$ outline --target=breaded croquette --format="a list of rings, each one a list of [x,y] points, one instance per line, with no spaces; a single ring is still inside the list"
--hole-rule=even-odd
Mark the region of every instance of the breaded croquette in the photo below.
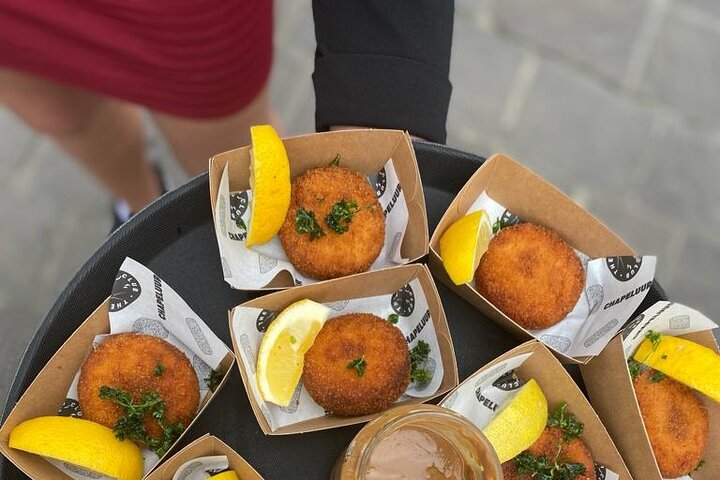
[[[362,272],[367,270],[379,255],[383,247],[385,238],[385,218],[380,204],[367,179],[363,175],[342,167],[332,166],[308,170],[293,181],[291,204],[284,223],[279,232],[281,243],[291,263],[304,275],[318,279],[328,279]]]
[[[584,288],[585,272],[577,255],[569,245],[550,229],[535,224],[523,223],[502,229],[490,242],[488,249],[481,258],[475,277],[475,284],[479,293],[506,315],[525,329],[547,328],[557,323],[570,313],[576,304]]]
[[[576,480],[596,480],[594,464],[592,457],[587,447],[581,439],[575,438],[566,443],[562,443],[563,430],[558,427],[547,427],[536,442],[526,451],[537,458],[544,456],[551,465],[554,460],[557,464],[574,463],[581,463],[585,468],[585,474],[577,476]],[[519,473],[514,459],[502,463],[503,475],[505,480],[534,480],[531,475]],[[558,446],[562,444],[560,451]]]
[[[313,400],[331,414],[350,416],[370,414],[384,410],[391,406],[408,387],[410,380],[410,360],[406,341],[400,330],[384,319],[368,313],[354,313],[333,318],[325,323],[304,358],[303,383]]]
[[[86,359],[81,369],[78,387],[80,408],[85,419],[113,428],[118,420],[126,415],[122,408],[111,400],[100,398],[100,389],[104,386],[122,390],[130,395],[135,403],[139,403],[144,395],[155,391],[166,404],[165,423],[169,425],[179,422],[186,428],[197,413],[199,398],[199,384],[197,376],[189,360],[184,353],[171,344],[161,339],[148,335],[129,333],[122,333],[110,337],[97,347]],[[151,412],[147,412],[144,423],[149,436],[158,439],[162,433],[162,429],[152,417]]]
[[[702,458],[707,444],[709,430],[708,415],[705,407],[695,393],[688,387],[649,368],[637,376],[633,381],[636,396],[645,427],[659,468],[663,478],[676,478],[692,472],[699,464]]]

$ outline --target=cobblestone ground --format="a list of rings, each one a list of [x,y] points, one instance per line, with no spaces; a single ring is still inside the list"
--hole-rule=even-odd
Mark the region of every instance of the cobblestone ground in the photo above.
[[[659,255],[658,278],[673,299],[690,305],[720,321],[720,195],[715,187],[720,175],[720,11],[717,0],[501,0],[457,0],[453,57],[451,73],[454,89],[448,123],[449,145],[484,155],[497,151],[507,152],[550,180],[622,235],[638,252]],[[30,132],[7,111],[0,109],[0,223],[0,398],[4,398],[20,358],[37,325],[72,275],[102,242],[110,227],[109,198],[87,175],[46,140]],[[313,131],[314,99],[311,81],[314,41],[310,0],[276,2],[276,61],[271,83],[272,99],[289,135]],[[179,183],[183,180],[162,141],[150,128],[150,154],[169,167]]]

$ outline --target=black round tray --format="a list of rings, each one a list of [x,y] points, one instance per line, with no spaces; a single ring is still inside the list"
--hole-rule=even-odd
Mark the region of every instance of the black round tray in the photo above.
[[[259,294],[232,290],[224,281],[212,222],[207,175],[201,175],[178,189],[167,194],[141,212],[110,237],[73,278],[41,324],[25,353],[9,393],[3,416],[5,418],[30,383],[66,339],[110,293],[117,270],[128,255],[146,265],[174,288],[226,344],[231,345],[227,316],[227,310]],[[327,479],[336,459],[362,426],[358,425],[310,433],[282,436],[265,436],[260,429],[250,407],[239,372],[234,368],[227,383],[173,452],[202,435],[209,432],[226,442],[268,479]],[[438,285],[454,342],[461,381],[491,360],[520,343],[443,285]],[[424,189],[431,232],[455,195],[485,159],[436,144],[414,142]],[[1,458],[0,478],[9,480],[27,478],[6,459]],[[642,310],[667,296],[656,282],[638,310]],[[568,368],[576,381],[581,382],[576,368]]]

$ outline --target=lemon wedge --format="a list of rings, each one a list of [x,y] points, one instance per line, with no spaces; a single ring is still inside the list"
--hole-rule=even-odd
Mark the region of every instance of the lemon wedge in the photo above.
[[[140,480],[144,474],[143,457],[137,445],[129,440],[120,441],[114,435],[111,429],[91,421],[72,417],[46,416],[25,421],[14,427],[10,434],[9,447],[70,463],[119,480]]]
[[[457,285],[465,284],[471,281],[478,266],[481,257],[487,249],[492,233],[492,229],[488,215],[483,209],[462,217],[449,226],[440,239],[440,255],[444,266],[452,281]]]
[[[716,401],[720,403],[720,355],[711,349],[685,339],[668,335],[661,335],[656,343],[656,348],[651,340],[645,339],[639,346],[634,355],[635,360],[655,369],[692,388],[706,395]]]
[[[263,399],[281,406],[289,405],[295,389],[299,382],[302,374],[305,354],[310,348],[329,315],[329,309],[323,305],[306,299],[293,303],[284,310],[273,320],[263,337],[259,348],[256,371],[258,388]]]
[[[233,471],[226,471],[212,476],[211,475],[210,480],[239,480],[239,478],[235,472]]]
[[[511,400],[486,427],[483,432],[494,448],[501,463],[510,460],[531,446],[539,438],[546,426],[548,414],[546,397],[535,380],[531,379],[519,390]]]
[[[251,136],[252,142],[250,172],[250,187],[252,191],[252,197],[250,203],[250,221],[248,227],[246,246],[265,243],[277,234],[284,222],[290,203],[291,195],[290,167],[286,150],[281,139],[272,126],[268,125],[251,126]]]

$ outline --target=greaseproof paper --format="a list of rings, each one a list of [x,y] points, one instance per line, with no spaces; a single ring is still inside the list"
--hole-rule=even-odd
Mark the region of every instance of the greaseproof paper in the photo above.
[[[179,468],[173,476],[171,480],[205,480],[228,469],[230,464],[226,455],[218,455],[216,456],[208,456],[196,458],[185,463]]]
[[[318,280],[304,276],[291,264],[285,253],[278,235],[265,244],[246,247],[246,226],[250,225],[250,202],[252,198],[252,191],[229,192],[229,162],[223,170],[216,205],[216,223],[215,228],[220,254],[224,279],[235,289],[256,289],[266,287],[276,275],[283,271],[287,271],[292,275],[295,285],[314,283]],[[409,219],[409,214],[403,191],[394,166],[393,159],[389,159],[384,166],[374,177],[368,179],[376,194],[385,215],[385,242],[379,255],[369,270],[379,269],[407,263],[407,259],[402,258],[400,250]]]
[[[230,351],[178,294],[153,272],[138,262],[128,257],[123,263],[116,276],[109,302],[109,312],[110,334],[96,336],[93,343],[94,349],[111,335],[128,332],[151,335],[162,339],[172,344],[186,355],[196,373],[200,389],[199,409],[211,394],[206,381],[213,369],[217,369],[222,361]],[[80,375],[78,371],[71,385],[64,403],[59,412],[61,416],[82,417],[77,391],[77,387]],[[47,459],[67,475],[76,480],[99,479],[111,479],[109,478],[65,462]],[[160,460],[151,450],[142,449],[145,463],[144,473],[147,474]]]
[[[431,396],[439,389],[444,373],[437,336],[426,298],[419,280],[415,279],[392,294],[381,295],[333,302],[324,304],[331,310],[328,319],[351,313],[371,313],[381,318],[387,318],[392,314],[398,314],[397,326],[406,338],[408,349],[412,349],[420,340],[426,341],[431,349],[426,363],[423,367],[432,371],[432,378],[429,383],[419,387],[412,383],[398,401],[404,400],[408,397],[422,398]],[[256,373],[256,360],[263,334],[278,312],[248,307],[236,307],[233,312],[232,323],[236,343],[239,347],[239,359],[246,373],[248,381],[247,389],[253,395],[272,431],[285,426],[324,416],[325,412],[323,408],[314,402],[301,383],[297,387],[290,405],[285,408],[263,400],[257,387]]]
[[[624,256],[590,259],[586,254],[576,251],[585,271],[585,283],[583,291],[572,311],[560,322],[546,329],[527,330],[531,335],[558,352],[573,357],[598,355],[638,307],[651,287],[655,274],[656,256],[644,256],[640,257]],[[488,196],[485,191],[474,201],[467,213],[485,209],[493,225],[499,220],[507,226],[521,222],[518,217]],[[474,281],[469,285],[475,290]]]

